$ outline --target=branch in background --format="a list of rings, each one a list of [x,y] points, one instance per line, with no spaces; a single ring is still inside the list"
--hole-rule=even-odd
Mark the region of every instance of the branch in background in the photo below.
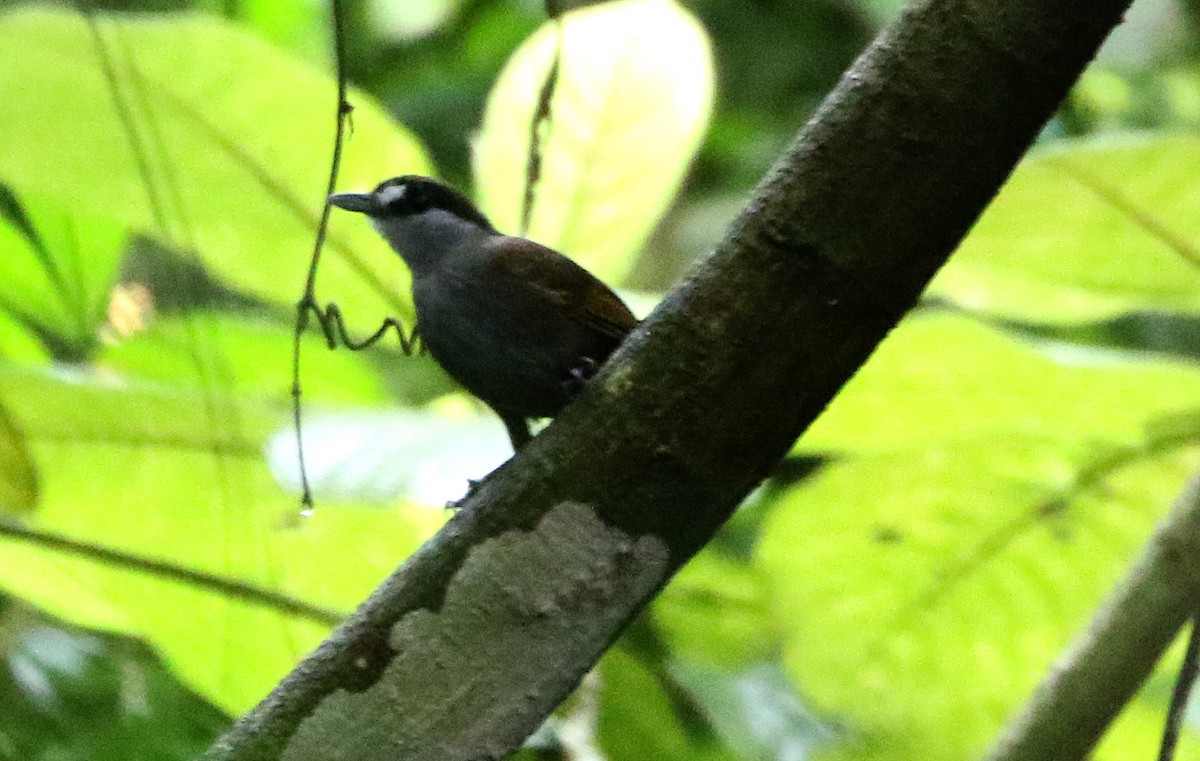
[[[548,21],[554,24],[555,39],[553,56],[550,67],[540,88],[530,127],[530,137],[527,157],[525,183],[521,211],[520,236],[528,235],[536,192],[536,187],[540,179],[543,154],[542,149],[551,127],[551,105],[560,74],[564,43],[563,23],[558,0],[545,0],[545,10]]]
[[[1194,616],[1187,646],[1170,702],[1158,757],[1158,761],[1173,761],[1185,716],[1185,711],[1198,675],[1200,675],[1200,631],[1197,627],[1200,622],[1200,618]]]
[[[623,628],[737,508],[909,308],[991,199],[1128,5],[1124,0],[927,0],[913,4],[858,60],[770,174],[724,240],[628,339],[582,394],[514,460],[480,485],[454,517],[254,710],[241,719],[207,754],[206,759],[375,760],[499,758],[517,747],[567,695]]]
[[[1060,663],[1056,665],[986,757],[988,761],[1069,761],[1086,757],[1115,718],[1142,685],[1192,612],[1200,595],[1200,476],[1182,494],[1171,515],[1156,531],[1135,567],[1082,637]]]
[[[26,527],[5,519],[0,519],[0,535],[114,568],[143,574],[219,595],[251,605],[259,606],[327,626],[334,626],[345,617],[337,611],[324,608],[274,590],[214,573],[197,570],[172,563],[77,540],[55,533]]]

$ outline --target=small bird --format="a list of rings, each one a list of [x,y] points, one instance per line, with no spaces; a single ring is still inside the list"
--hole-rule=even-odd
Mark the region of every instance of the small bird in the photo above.
[[[417,332],[433,358],[464,388],[490,406],[504,422],[515,452],[531,440],[529,419],[551,417],[558,413],[583,387],[638,322],[623,301],[601,281],[562,254],[528,239],[500,234],[466,196],[439,181],[411,174],[386,180],[369,193],[340,193],[329,196],[331,205],[367,215],[375,229],[403,259],[411,270]]]

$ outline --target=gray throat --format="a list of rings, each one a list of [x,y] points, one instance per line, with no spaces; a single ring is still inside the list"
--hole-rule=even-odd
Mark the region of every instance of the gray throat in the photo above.
[[[432,209],[407,217],[373,217],[371,221],[377,231],[407,263],[415,279],[428,274],[442,263],[447,255],[457,251],[461,253],[464,246],[480,242],[494,233],[453,213],[440,209]]]

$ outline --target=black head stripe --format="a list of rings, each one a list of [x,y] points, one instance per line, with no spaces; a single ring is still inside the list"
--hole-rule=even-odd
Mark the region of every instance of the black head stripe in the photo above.
[[[414,175],[407,175],[386,180],[375,188],[374,192],[385,204],[385,213],[397,216],[407,216],[421,213],[430,209],[442,209],[474,222],[489,230],[494,229],[489,221],[466,196],[451,187],[431,178]]]

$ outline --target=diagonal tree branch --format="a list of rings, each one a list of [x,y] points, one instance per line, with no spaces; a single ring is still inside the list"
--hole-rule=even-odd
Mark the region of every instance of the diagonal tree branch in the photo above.
[[[1180,497],[1170,516],[1161,524],[1130,573],[1088,629],[1039,686],[1032,699],[1013,720],[986,757],[990,761],[1032,761],[1039,758],[1066,761],[1086,758],[1107,728],[1150,675],[1157,661],[1179,632],[1200,599],[1200,479],[1198,475]]]
[[[635,332],[583,395],[513,461],[483,484],[451,522],[374,593],[325,643],[210,750],[208,759],[472,759],[500,757],[515,748],[574,686],[626,624],[723,523],[907,310],[992,197],[1125,8],[1128,0],[927,0],[915,3],[856,62],[764,182],[723,241]]]

